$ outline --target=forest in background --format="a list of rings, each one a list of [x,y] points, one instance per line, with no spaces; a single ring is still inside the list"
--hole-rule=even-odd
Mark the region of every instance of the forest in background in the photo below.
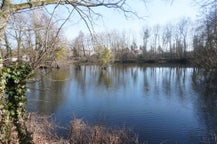
[[[125,31],[120,31],[116,30],[108,32],[83,34],[82,30],[73,41],[67,40],[63,34],[62,29],[59,25],[56,19],[52,18],[44,9],[41,9],[23,13],[13,14],[10,19],[6,30],[3,36],[3,45],[1,48],[1,53],[5,60],[14,61],[25,60],[30,62],[35,65],[39,63],[44,63],[41,65],[51,65],[51,63],[55,63],[59,60],[73,60],[77,62],[90,62],[95,63],[99,62],[102,66],[109,62],[125,62],[166,63],[186,63],[191,62],[197,66],[206,68],[207,69],[216,69],[216,41],[217,13],[216,4],[214,3],[209,5],[209,10],[201,16],[198,20],[194,21],[188,18],[183,18],[177,22],[164,25],[145,26],[142,28],[141,35],[142,42],[140,42],[129,33]],[[38,61],[44,52],[49,53],[49,55]],[[101,58],[101,62],[97,61]]]

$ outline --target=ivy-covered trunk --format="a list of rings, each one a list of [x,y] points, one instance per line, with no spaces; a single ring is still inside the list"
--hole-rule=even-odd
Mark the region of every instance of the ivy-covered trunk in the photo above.
[[[24,105],[25,101],[25,97],[26,85],[25,81],[31,70],[29,66],[24,64],[20,65],[13,65],[9,67],[5,67],[4,64],[4,59],[2,53],[0,53],[0,143],[9,144],[14,142],[15,141],[21,143],[32,143],[32,140],[30,135],[27,130],[25,123],[25,115],[24,117],[25,112]],[[4,33],[9,19],[13,9],[11,7],[11,0],[3,0],[3,2],[0,8],[0,50],[2,47],[2,43],[3,33]],[[13,139],[12,133],[17,133],[17,140]]]
[[[10,120],[10,115],[8,111],[7,110],[7,102],[5,92],[6,85],[6,81],[5,76],[3,72],[3,56],[1,52],[0,54],[0,126],[1,124],[0,131],[0,143],[10,143],[10,141],[12,126]],[[3,3],[1,8],[0,9],[0,49],[1,49],[3,34],[6,28],[7,22],[10,16],[10,12],[8,8],[9,6],[9,2],[11,1],[7,1]]]
[[[18,138],[20,143],[23,144],[23,143],[28,144],[32,143],[32,139],[30,134],[27,130],[27,128],[25,124],[26,119],[25,116],[25,107],[24,107],[26,100],[25,91],[26,93],[26,79],[30,73],[31,71],[30,65],[28,64],[18,64],[5,68],[5,78],[7,82],[6,85],[5,89],[7,96],[7,106],[8,104],[7,111],[9,112],[11,121],[16,128],[16,130],[18,134]]]
[[[5,76],[2,71],[2,68],[0,68],[0,126],[1,124],[0,131],[0,143],[10,144],[8,143],[10,143],[10,139],[11,135],[12,126],[10,122],[10,115],[8,111],[7,110],[7,105],[5,93],[5,86],[6,82],[5,80]]]
[[[25,143],[26,144],[31,144],[32,142],[31,134],[27,131],[25,114],[25,107],[24,107],[26,100],[25,94],[26,90],[26,79],[30,73],[31,69],[29,64],[16,64],[8,67],[4,67],[4,69],[0,71],[1,72],[0,79],[0,126],[1,124],[0,131],[0,143],[8,144],[16,142],[16,143],[19,142],[21,144]],[[15,133],[17,133],[17,137],[13,137]]]
[[[0,51],[2,48],[2,44],[3,34],[6,28],[6,21],[7,21],[2,15],[2,10],[0,10]],[[0,69],[2,69],[3,65],[3,56],[1,52],[0,53]]]
[[[6,28],[8,20],[9,20],[10,16],[13,11],[12,10],[14,9],[11,9],[11,0],[3,0],[2,3],[2,4],[0,8],[0,49],[2,48],[1,46],[2,42],[3,34]],[[0,68],[4,67],[3,66],[3,57],[1,53],[0,54]]]

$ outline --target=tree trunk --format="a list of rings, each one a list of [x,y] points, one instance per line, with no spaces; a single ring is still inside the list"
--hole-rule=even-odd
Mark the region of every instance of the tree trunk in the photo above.
[[[85,58],[86,56],[84,45],[82,40],[82,44],[83,54]]]
[[[7,24],[8,21],[11,13],[10,8],[11,1],[9,0],[4,0],[2,4],[2,7],[0,9],[0,49],[2,49],[2,40],[3,34],[6,28]],[[3,66],[3,56],[4,55],[0,54],[0,70]]]
[[[22,61],[21,60],[21,55],[20,51],[21,47],[21,31],[18,32],[17,43],[17,54],[18,62]]]
[[[9,115],[5,112],[4,111],[6,106],[5,87],[5,82],[6,84],[5,77],[4,78],[2,70],[3,68],[3,63],[4,63],[3,59],[3,55],[4,54],[0,53],[0,102],[2,106],[1,105],[0,112],[0,123],[4,125],[0,128],[0,133],[1,137],[0,139],[0,143],[9,143],[9,141],[6,137],[8,133],[5,130],[3,126],[7,126],[9,129],[9,118],[8,120]],[[10,3],[10,0],[4,0],[0,9],[0,51],[2,48],[2,40],[5,29],[6,29],[7,23],[9,19],[10,15],[10,11],[9,7]]]
[[[6,33],[4,33],[4,37],[6,50],[7,52],[5,57],[6,59],[11,58],[12,54],[12,51],[9,43],[8,38]]]
[[[4,24],[3,20],[5,19],[1,17],[3,16],[0,15],[0,49],[2,49],[2,39],[4,31],[6,27],[6,23]],[[3,66],[3,56],[1,52],[0,55],[0,70]],[[0,12],[1,14],[1,10]]]

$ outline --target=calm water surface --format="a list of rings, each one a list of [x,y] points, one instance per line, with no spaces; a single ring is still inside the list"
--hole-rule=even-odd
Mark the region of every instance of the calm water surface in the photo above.
[[[73,118],[81,118],[90,124],[102,124],[109,127],[120,128],[129,128],[138,134],[140,140],[151,143],[159,143],[163,141],[170,143],[196,143],[203,142],[204,138],[209,136],[210,133],[215,133],[217,128],[217,96],[209,94],[204,87],[200,87],[193,82],[194,68],[172,67],[153,67],[122,65],[110,66],[107,71],[100,71],[99,67],[95,66],[81,66],[80,68],[72,66],[58,70],[53,71],[46,75],[41,72],[36,75],[36,79],[41,81],[27,84],[31,92],[27,92],[28,101],[27,108],[29,112],[37,112],[41,114],[54,114],[55,122],[62,126],[69,126],[70,122]],[[63,135],[67,132],[63,130],[59,133]]]

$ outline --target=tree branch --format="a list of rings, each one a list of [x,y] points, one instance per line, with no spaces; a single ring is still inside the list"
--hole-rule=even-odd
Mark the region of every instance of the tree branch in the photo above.
[[[74,0],[45,0],[41,1],[34,1],[25,3],[15,4],[12,5],[13,12],[16,12],[21,10],[30,9],[34,7],[40,7],[52,4],[58,4],[62,5],[69,4],[75,7],[86,7],[90,8],[95,7],[99,7],[101,6],[109,8],[118,8],[122,7],[126,0],[120,0],[116,2],[111,2],[105,3],[104,0],[93,2],[81,0],[82,1]]]

